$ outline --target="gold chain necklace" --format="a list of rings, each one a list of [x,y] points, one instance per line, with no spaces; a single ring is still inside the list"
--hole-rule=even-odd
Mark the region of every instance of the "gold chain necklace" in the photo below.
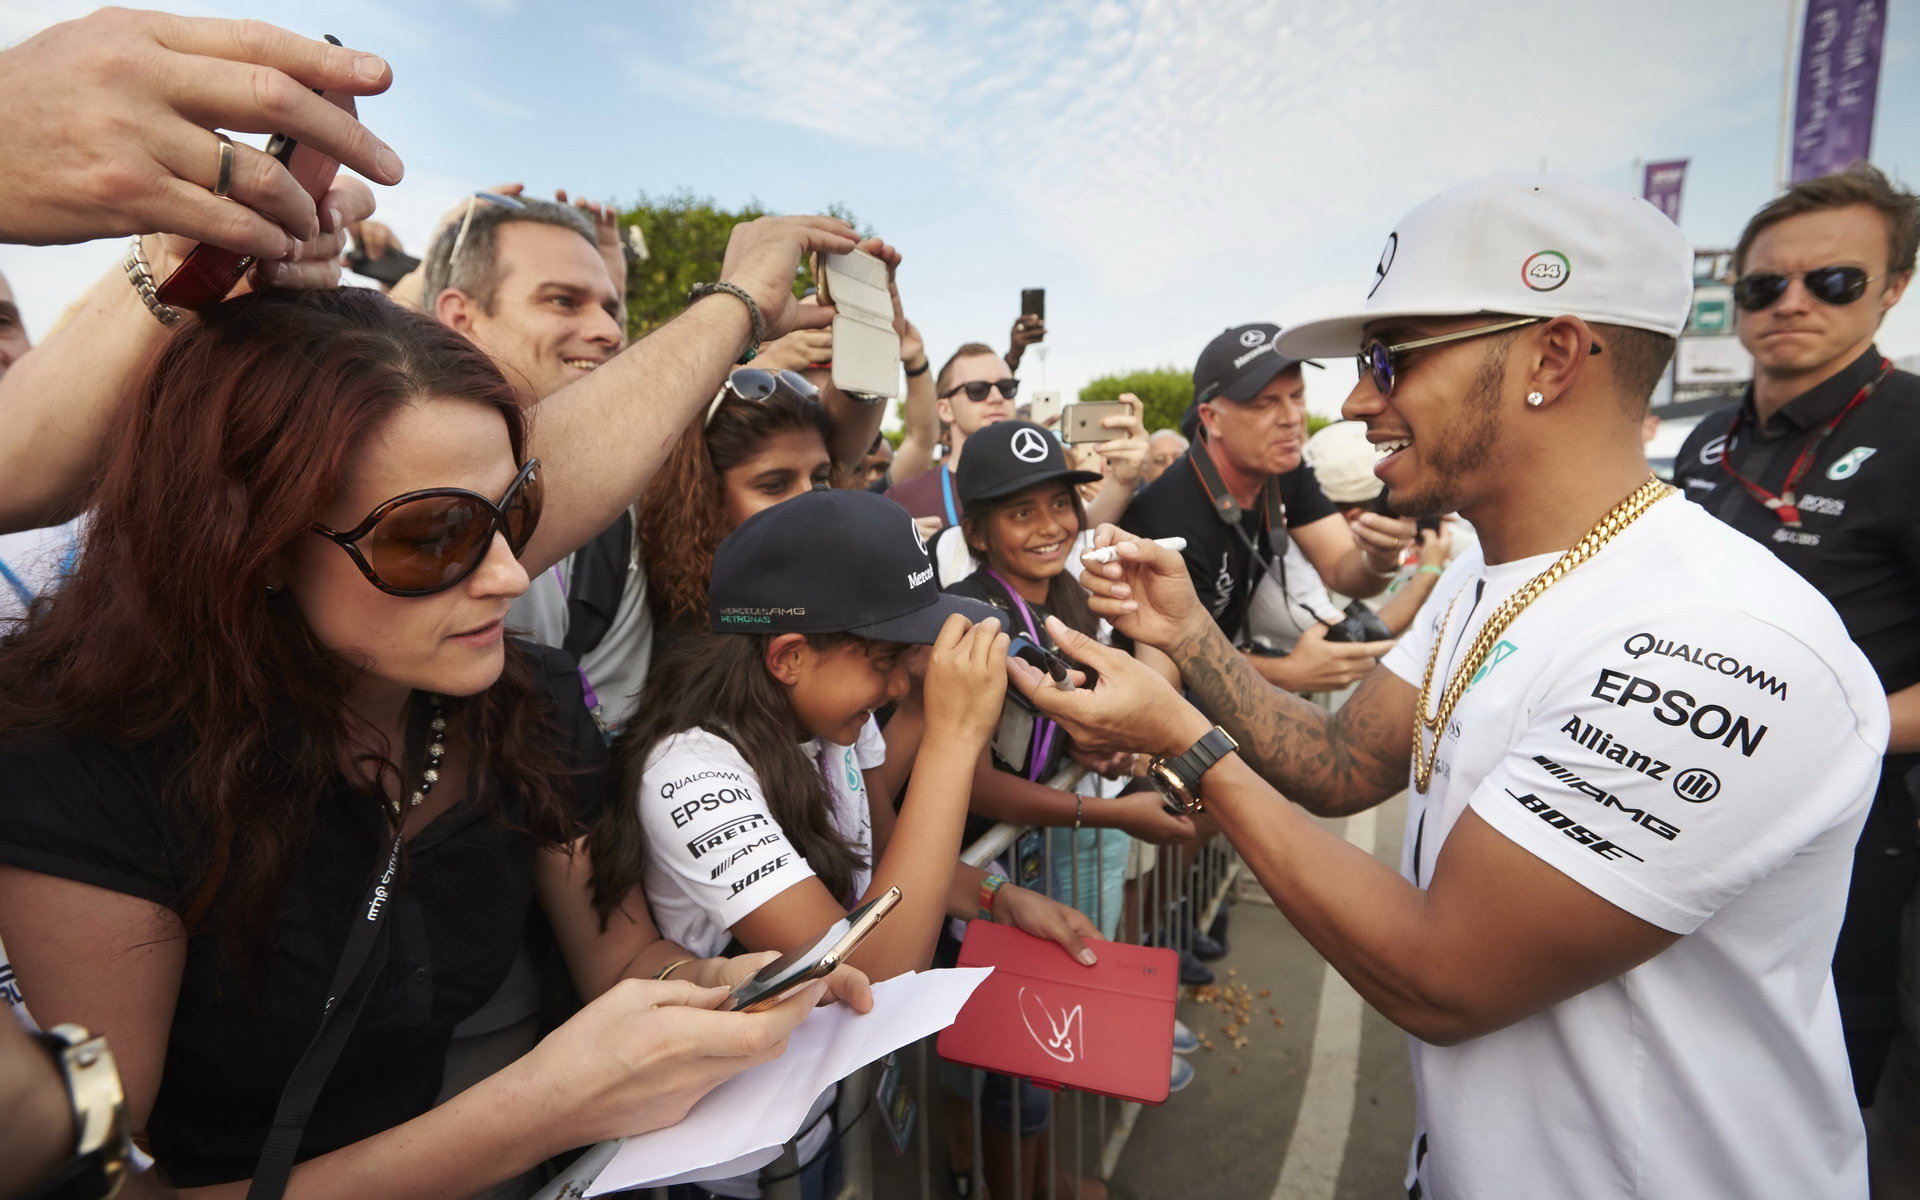
[[[1573,569],[1589,559],[1657,502],[1677,492],[1655,476],[1650,478],[1609,512],[1554,563],[1507,598],[1488,618],[1465,656],[1461,659],[1441,696],[1437,712],[1431,709],[1432,687],[1437,664],[1458,592],[1450,603],[1430,650],[1422,683],[1413,740],[1414,786],[1422,795],[1427,791],[1438,755],[1442,733],[1480,665],[1497,640],[1525,608]]]

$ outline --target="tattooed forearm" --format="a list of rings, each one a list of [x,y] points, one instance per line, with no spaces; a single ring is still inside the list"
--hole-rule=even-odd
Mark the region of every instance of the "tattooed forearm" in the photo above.
[[[1242,758],[1276,788],[1317,815],[1342,816],[1371,807],[1405,788],[1409,764],[1412,709],[1396,702],[1395,690],[1409,690],[1392,675],[1376,670],[1336,714],[1271,685],[1212,625],[1203,632],[1176,643],[1169,651],[1201,708],[1237,740]]]

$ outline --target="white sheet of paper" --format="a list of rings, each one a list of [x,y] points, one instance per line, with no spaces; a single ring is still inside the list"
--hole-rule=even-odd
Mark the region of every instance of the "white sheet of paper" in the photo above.
[[[792,1033],[784,1055],[727,1080],[701,1099],[678,1125],[625,1139],[584,1195],[593,1196],[624,1189],[728,1177],[764,1164],[742,1165],[737,1161],[780,1146],[797,1134],[814,1099],[840,1079],[897,1049],[946,1028],[993,968],[954,968],[907,974],[873,985],[874,1008],[862,1016],[839,1004],[818,1008]]]

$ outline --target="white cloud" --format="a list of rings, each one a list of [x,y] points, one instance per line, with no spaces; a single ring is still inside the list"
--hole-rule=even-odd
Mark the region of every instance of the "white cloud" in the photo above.
[[[1305,5],[1228,5],[1187,0],[1072,0],[1028,7],[903,5],[884,0],[854,0],[823,22],[815,9],[778,0],[732,0],[699,8],[689,48],[672,63],[636,62],[636,80],[673,91],[696,79],[702,102],[847,140],[944,162],[1015,198],[1027,235],[1078,260],[1104,307],[1142,312],[1088,331],[1054,361],[1071,376],[1074,360],[1132,355],[1158,315],[1142,302],[1198,295],[1200,335],[1261,312],[1290,320],[1353,301],[1392,220],[1420,199],[1455,182],[1494,170],[1540,168],[1626,182],[1625,163],[1668,145],[1666,131],[1682,122],[1697,135],[1744,118],[1741,85],[1779,69],[1779,21],[1741,0],[1628,0],[1608,6],[1539,5],[1531,0],[1487,0],[1470,6],[1351,0]],[[768,63],[801,64],[800,72],[768,70]]]

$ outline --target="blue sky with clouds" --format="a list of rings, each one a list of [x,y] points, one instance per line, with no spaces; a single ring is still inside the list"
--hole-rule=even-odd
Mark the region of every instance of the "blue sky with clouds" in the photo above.
[[[1492,170],[1549,168],[1632,189],[1637,158],[1692,157],[1681,227],[1697,245],[1730,245],[1748,213],[1772,193],[1788,0],[1615,0],[1607,5],[1533,0],[1316,0],[1315,4],[1171,0],[921,3],[892,0],[533,4],[524,0],[347,0],[327,5],[203,0],[178,11],[265,19],[385,54],[396,69],[393,91],[361,103],[362,116],[406,158],[408,180],[380,196],[389,221],[413,250],[462,192],[507,180],[616,200],[688,189],[730,206],[752,200],[789,212],[842,203],[903,250],[902,291],[936,358],[968,339],[1003,344],[1023,286],[1049,289],[1048,383],[1070,389],[1106,371],[1190,362],[1215,331],[1254,318],[1288,323],[1358,303],[1396,216],[1436,190]],[[1909,183],[1920,183],[1920,128],[1898,117],[1920,109],[1920,0],[1891,0],[1874,159]],[[38,333],[117,253],[99,247],[0,248],[0,262]],[[0,18],[0,42],[10,43],[92,7],[60,0],[10,0]],[[1920,300],[1891,318],[1882,346],[1897,354],[1920,353]],[[1352,377],[1340,365],[1312,382],[1315,407],[1335,408]]]

